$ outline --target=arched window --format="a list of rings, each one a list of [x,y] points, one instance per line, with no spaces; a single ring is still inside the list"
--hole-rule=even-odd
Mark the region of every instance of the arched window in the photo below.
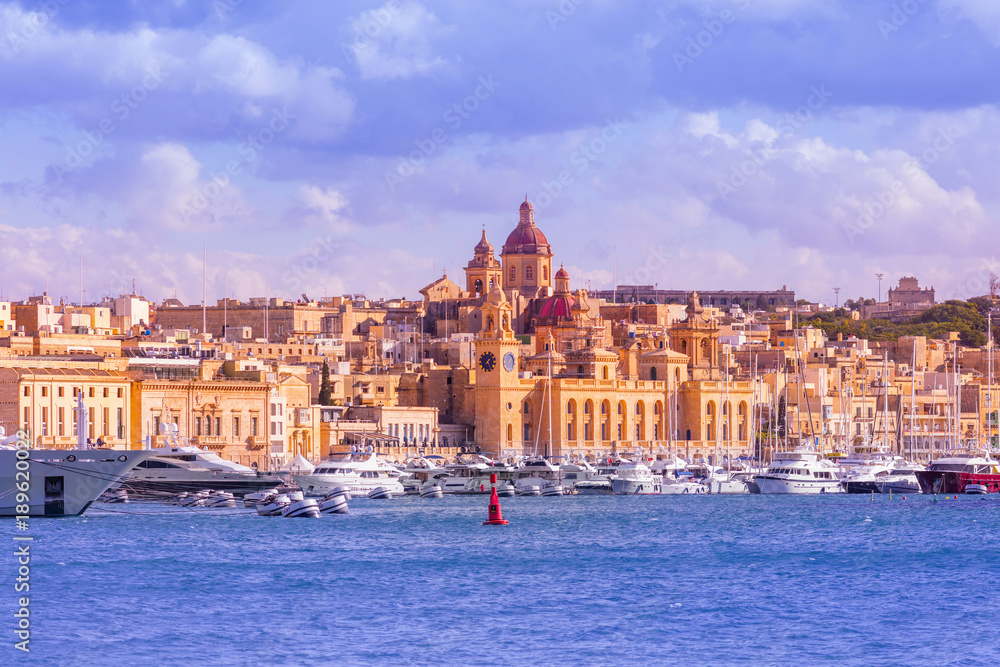
[[[524,414],[529,414],[530,412],[530,408],[528,403],[526,401],[524,404]]]
[[[512,441],[512,425],[508,423],[507,428],[507,438],[508,442]]]
[[[547,266],[542,265],[542,279],[546,281],[548,280],[548,275]]]
[[[709,402],[706,406],[706,414],[708,415],[712,415],[713,413],[713,408],[714,406],[712,402]]]
[[[609,371],[607,366],[603,366],[603,379],[606,380],[609,378]]]
[[[516,281],[516,268],[515,266],[511,266],[509,270],[509,280],[513,282],[514,281]]]
[[[583,365],[578,365],[577,371],[579,376],[584,376],[585,370]]]
[[[657,379],[657,370],[655,367],[651,367],[650,372],[650,379],[654,381],[658,380]]]
[[[533,269],[531,266],[527,266],[525,270],[525,279],[529,281],[533,279]]]
[[[482,294],[483,288],[483,284],[481,279],[477,279],[475,282],[475,291],[476,295],[478,295]]]

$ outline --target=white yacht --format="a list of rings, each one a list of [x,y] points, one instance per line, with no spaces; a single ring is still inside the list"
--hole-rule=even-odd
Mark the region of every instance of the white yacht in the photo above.
[[[877,482],[877,493],[920,493],[920,486],[916,474],[927,469],[923,466],[907,462],[903,462],[896,465],[884,476]]]
[[[498,496],[509,496],[514,487],[512,479],[514,471],[504,466],[497,465],[494,461],[480,454],[460,455],[456,463],[445,466],[448,473],[447,477],[438,476],[439,484],[444,494],[487,494],[491,492],[490,474],[496,474]]]
[[[575,482],[573,486],[575,493],[582,495],[613,495],[612,482],[617,476],[617,468],[612,465],[598,467],[595,473],[585,480]]]
[[[747,494],[751,492],[747,481],[747,476],[744,471],[732,470],[728,470],[720,467],[712,470],[708,476],[704,479],[703,483],[707,488],[708,492],[714,494]]]
[[[181,492],[194,492],[202,490],[228,491],[238,496],[274,489],[281,485],[282,481],[279,477],[265,474],[246,466],[222,458],[213,452],[207,451],[194,446],[181,445],[145,450],[150,456],[136,465],[123,485],[129,491],[140,495],[173,496]]]
[[[307,496],[324,497],[339,487],[345,487],[353,497],[366,496],[377,488],[381,488],[394,495],[403,495],[405,491],[399,479],[400,471],[385,461],[378,458],[374,452],[349,454],[340,459],[319,464],[309,474],[295,474],[291,476]]]
[[[623,461],[617,468],[617,476],[611,483],[614,495],[661,494],[663,479],[660,475],[654,475],[648,466],[641,462],[631,462]]]
[[[515,492],[521,495],[536,495],[533,491],[538,490],[538,495],[563,495],[563,487],[562,472],[560,467],[543,458],[536,458],[523,461],[514,471],[513,479]]]
[[[21,440],[19,434],[5,438],[5,431],[0,426],[0,486],[5,492],[0,495],[0,516],[62,517],[80,515],[104,492],[124,479],[135,464],[149,458],[149,453],[142,450],[86,449],[49,450],[45,449],[26,449],[15,446]],[[17,498],[22,494],[27,494],[27,502]]]
[[[838,466],[822,457],[810,447],[799,447],[792,451],[777,452],[774,459],[765,471],[755,478],[762,494],[804,494],[837,493],[843,490],[840,483]]]
[[[409,459],[401,475],[400,480],[407,495],[419,495],[422,487],[430,481],[440,485],[440,477],[448,476],[449,472],[446,467],[438,465],[440,457],[418,457]]]

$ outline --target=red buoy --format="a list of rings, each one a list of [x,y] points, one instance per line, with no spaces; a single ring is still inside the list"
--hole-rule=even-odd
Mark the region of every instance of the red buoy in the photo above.
[[[491,494],[489,502],[488,519],[483,525],[507,525],[509,522],[502,517],[499,499],[496,489],[496,483],[497,479],[496,474],[491,474],[490,478],[491,484]]]

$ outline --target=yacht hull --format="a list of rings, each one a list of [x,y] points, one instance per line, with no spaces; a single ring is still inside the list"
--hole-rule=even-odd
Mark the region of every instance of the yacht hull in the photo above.
[[[871,480],[869,481],[848,481],[843,483],[846,493],[851,494],[864,494],[869,495],[872,493],[881,493],[881,490],[876,481]]]
[[[937,493],[964,493],[967,485],[972,484],[984,485],[989,493],[1000,492],[1000,474],[959,472],[955,471],[928,470],[915,472],[921,492],[930,494]]]
[[[150,477],[140,477],[130,476],[121,486],[136,494],[157,496],[164,495],[176,495],[182,492],[195,492],[206,490],[229,492],[239,497],[252,493],[273,490],[282,484],[282,480],[278,477],[267,475],[253,476],[255,475],[239,476],[208,474],[202,477],[172,478],[166,476]]]
[[[661,485],[649,480],[615,479],[611,484],[614,495],[657,495],[661,493]]]
[[[139,450],[95,450],[0,450],[0,488],[9,491],[0,497],[0,516],[62,517],[80,515],[106,490],[126,477],[135,465],[151,455],[147,452]],[[27,451],[27,458],[17,458],[18,451]]]
[[[762,494],[826,494],[843,492],[838,480],[805,480],[778,478],[758,475],[755,480]]]

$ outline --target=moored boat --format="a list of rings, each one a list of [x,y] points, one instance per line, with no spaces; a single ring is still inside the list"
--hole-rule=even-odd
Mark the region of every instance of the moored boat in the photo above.
[[[967,453],[954,453],[931,463],[927,470],[917,471],[915,475],[922,493],[964,493],[967,486],[971,484],[986,486],[987,493],[1000,492],[1000,462],[979,453],[965,452]]]

